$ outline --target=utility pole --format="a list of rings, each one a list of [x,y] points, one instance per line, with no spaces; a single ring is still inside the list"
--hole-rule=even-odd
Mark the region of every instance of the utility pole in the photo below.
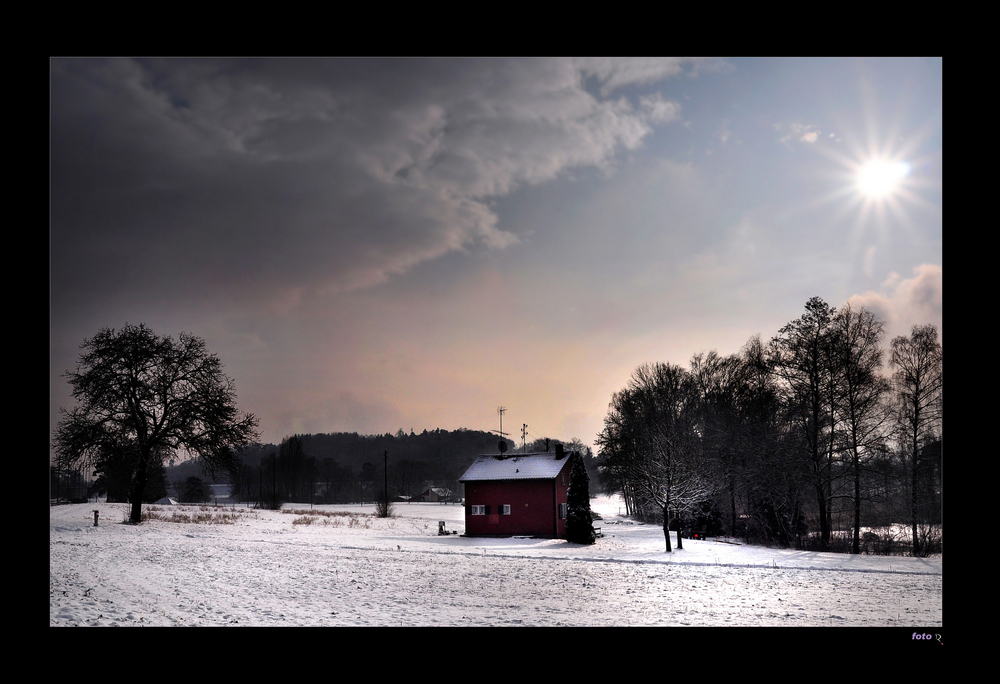
[[[526,453],[526,440],[527,424],[523,424],[522,429],[522,453]]]

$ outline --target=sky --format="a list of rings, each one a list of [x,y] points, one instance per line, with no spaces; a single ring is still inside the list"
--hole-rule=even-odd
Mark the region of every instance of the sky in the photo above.
[[[73,402],[64,373],[76,366],[82,342],[102,329],[144,323],[159,335],[197,334],[235,382],[239,408],[259,417],[262,442],[276,443],[293,434],[345,432],[376,434],[441,429],[499,430],[498,406],[506,407],[502,428],[516,441],[546,437],[594,444],[611,399],[639,364],[660,361],[686,366],[697,352],[736,353],[754,334],[769,340],[817,295],[833,306],[865,306],[883,318],[887,340],[930,322],[942,333],[942,60],[938,58],[695,58],[191,59],[59,58],[50,60],[50,431]]]

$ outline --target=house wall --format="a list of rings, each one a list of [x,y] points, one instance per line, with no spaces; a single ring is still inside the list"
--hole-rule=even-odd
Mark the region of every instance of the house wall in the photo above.
[[[568,481],[568,467],[555,480],[525,480],[465,482],[466,536],[496,536],[529,535],[550,538],[565,538],[565,519],[559,519],[558,512],[559,503],[567,503]],[[484,505],[489,507],[487,515],[471,515],[471,505]],[[502,504],[509,504],[511,509],[510,515],[498,514]]]

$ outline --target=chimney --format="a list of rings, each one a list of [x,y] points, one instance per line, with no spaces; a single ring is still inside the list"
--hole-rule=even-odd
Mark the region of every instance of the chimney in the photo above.
[[[565,456],[562,443],[555,443],[555,460],[562,460]]]

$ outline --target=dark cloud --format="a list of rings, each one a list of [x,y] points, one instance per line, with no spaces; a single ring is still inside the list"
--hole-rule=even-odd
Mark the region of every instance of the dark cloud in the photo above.
[[[600,99],[584,90],[580,67],[569,60],[54,60],[52,68],[52,211],[54,302],[58,307],[67,280],[99,297],[128,285],[151,293],[169,288],[182,297],[210,291],[255,296],[263,289],[301,287],[320,293],[374,284],[448,252],[472,247],[501,248],[516,242],[518,237],[501,229],[486,200],[507,194],[521,185],[545,182],[571,167],[602,164],[619,149],[635,147],[650,130],[642,114],[624,100]],[[632,77],[616,73],[612,62],[601,64],[600,78],[617,86]],[[634,76],[646,80],[657,71],[653,62]],[[665,61],[660,73],[673,74],[678,64]]]

